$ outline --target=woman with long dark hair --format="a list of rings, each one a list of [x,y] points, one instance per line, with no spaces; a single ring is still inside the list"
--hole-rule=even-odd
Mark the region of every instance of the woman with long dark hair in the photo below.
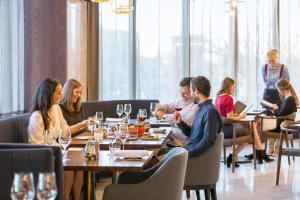
[[[87,126],[86,120],[78,123],[72,126],[69,126],[64,118],[60,107],[58,104],[61,97],[62,87],[58,80],[47,78],[41,82],[36,90],[34,95],[28,123],[28,137],[29,143],[36,144],[47,144],[47,138],[55,138],[57,134],[61,130],[68,131],[68,130],[72,133],[78,132],[78,131]],[[72,186],[64,184],[64,199],[69,199],[70,194],[70,190],[68,188]],[[71,183],[68,180],[72,178],[68,172],[64,172],[65,183]],[[78,197],[73,196],[74,199],[79,199],[79,194]],[[46,138],[46,131],[48,132],[48,136]]]

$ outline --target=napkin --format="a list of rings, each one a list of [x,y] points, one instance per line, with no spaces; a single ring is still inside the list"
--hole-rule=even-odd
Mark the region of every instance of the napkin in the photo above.
[[[114,156],[117,156],[127,158],[141,158],[148,155],[148,151],[146,150],[115,150],[114,152]]]
[[[106,118],[106,122],[117,122],[115,123],[119,122],[122,122],[124,120],[121,118]]]

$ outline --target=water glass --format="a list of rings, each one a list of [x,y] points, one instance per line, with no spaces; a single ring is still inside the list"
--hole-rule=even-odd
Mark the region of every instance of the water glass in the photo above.
[[[152,117],[156,116],[155,115],[156,106],[156,102],[151,102],[150,105],[150,112],[152,113]]]
[[[60,129],[62,130],[60,130],[59,139],[59,143],[63,148],[63,162],[66,162],[67,160],[67,148],[71,142],[72,138],[71,140],[71,134],[69,129],[65,130]]]
[[[114,153],[116,150],[120,150],[121,148],[121,144],[120,146],[119,140],[120,139],[117,138],[109,140],[109,150],[111,155],[114,155]]]
[[[123,109],[123,105],[122,104],[118,104],[117,107],[116,111],[120,119],[121,117],[122,113],[123,115],[124,110]]]
[[[96,128],[95,119],[94,121],[93,117],[89,117],[88,120],[88,125],[87,123],[88,129],[92,134],[92,136],[95,128]]]
[[[47,172],[43,173],[39,173],[38,180],[37,189],[36,187],[37,194],[37,198],[40,200],[53,200],[56,198],[57,194],[57,189],[55,173],[51,172]]]
[[[15,173],[14,176],[13,183],[11,189],[10,195],[12,199],[13,200],[31,200],[34,198],[35,194],[34,182],[33,175],[31,172],[22,172],[18,173]]]
[[[96,112],[95,116],[95,120],[98,126],[100,126],[100,124],[102,124],[104,117],[103,116],[103,112]]]
[[[47,145],[57,145],[56,138],[57,140],[58,134],[55,132],[57,131],[53,129],[49,129],[45,131],[44,144]]]
[[[125,141],[128,139],[128,125],[126,124],[121,124],[119,129],[120,131],[120,138],[122,142],[123,146],[123,151],[124,149],[124,145]]]

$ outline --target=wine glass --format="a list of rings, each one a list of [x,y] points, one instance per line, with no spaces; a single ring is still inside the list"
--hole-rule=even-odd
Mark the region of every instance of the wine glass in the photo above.
[[[40,200],[53,200],[56,198],[57,194],[57,189],[55,173],[51,172],[48,172],[44,173],[39,173],[38,180],[37,189],[36,187],[37,193],[37,198]]]
[[[117,107],[116,111],[120,119],[121,118],[121,114],[122,115],[124,110],[123,109],[123,105],[122,104],[118,104]]]
[[[27,200],[31,200],[34,198],[35,194],[34,182],[33,175],[31,172],[21,172],[19,173],[15,173],[14,176],[13,183],[11,189],[10,195],[12,199],[13,200],[21,200],[25,199]]]
[[[119,136],[122,142],[123,148],[124,151],[124,144],[125,142],[128,138],[128,125],[126,124],[121,124],[119,129],[120,131],[120,136]]]
[[[96,126],[95,121],[93,118],[94,117],[89,117],[88,120],[88,125],[87,123],[88,129],[92,134],[93,135],[94,130]]]
[[[124,107],[124,112],[126,115],[129,121],[129,115],[131,114],[132,110],[131,104],[125,104]]]
[[[146,109],[139,109],[138,117],[140,122],[144,122],[144,121],[147,117],[147,113]]]
[[[64,131],[64,130],[61,129],[60,131],[59,138],[59,143],[63,148],[63,162],[66,162],[67,160],[67,148],[71,142],[72,138],[71,140],[71,134],[69,129]]]
[[[103,121],[103,112],[96,112],[95,116],[95,120],[98,126],[100,126],[100,125]]]
[[[155,116],[156,102],[151,102],[150,105],[150,113],[151,111],[153,118]]]

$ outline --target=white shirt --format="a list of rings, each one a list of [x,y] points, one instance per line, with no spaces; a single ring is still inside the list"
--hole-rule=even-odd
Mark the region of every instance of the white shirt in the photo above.
[[[198,105],[194,103],[194,99],[186,100],[180,96],[175,102],[169,104],[165,104],[163,105],[165,110],[167,114],[165,118],[166,120],[167,121],[173,124],[172,130],[172,134],[170,136],[174,141],[177,144],[183,146],[187,143],[188,139],[188,137],[183,134],[181,130],[173,120],[173,115],[175,112],[175,107],[179,107],[183,109],[180,112],[182,119],[187,125],[192,126],[193,121],[195,115],[198,110]]]
[[[29,143],[36,144],[45,144],[45,129],[42,116],[40,111],[36,111],[31,114],[31,115],[29,119],[28,130],[28,137]],[[60,129],[64,130],[64,131],[69,129],[69,126],[68,126],[66,121],[63,116],[60,106],[57,104],[51,107],[49,111],[49,115],[50,119],[49,124],[48,134],[51,134],[47,137],[56,138],[57,138],[59,133]]]

